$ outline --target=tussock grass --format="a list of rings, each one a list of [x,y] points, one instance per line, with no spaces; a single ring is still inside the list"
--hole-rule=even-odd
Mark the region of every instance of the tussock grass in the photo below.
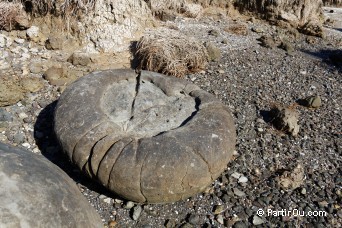
[[[199,71],[205,68],[208,62],[208,55],[205,47],[198,41],[194,38],[183,35],[177,31],[165,28],[160,28],[160,29],[149,31],[141,38],[137,45],[137,54],[140,61],[140,65],[144,69],[178,77],[182,77],[186,74]]]
[[[15,0],[10,2],[7,0],[0,0],[0,3],[4,5],[9,5],[14,4],[18,7],[25,9],[26,12],[30,13],[35,16],[43,16],[50,13],[57,16],[61,15],[67,17],[72,15],[76,15],[78,12],[82,12],[86,13],[90,10],[94,8],[96,0]]]
[[[7,29],[11,30],[12,27],[14,27],[16,22],[17,18],[24,14],[23,5],[22,7],[21,3],[16,2],[0,1],[0,29]]]

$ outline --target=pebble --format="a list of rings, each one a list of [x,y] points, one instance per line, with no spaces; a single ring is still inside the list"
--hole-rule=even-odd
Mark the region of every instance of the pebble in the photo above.
[[[11,122],[13,119],[12,114],[7,111],[6,109],[2,108],[0,108],[0,121],[2,121]]]
[[[198,225],[200,221],[200,217],[199,216],[195,214],[191,214],[188,219],[188,222],[194,225]]]
[[[103,201],[108,204],[112,203],[111,202],[111,198],[105,198]]]
[[[218,215],[217,215],[216,219],[218,223],[220,223],[222,226],[224,224],[224,220],[222,215],[220,214]]]
[[[232,177],[236,179],[238,179],[243,175],[237,172],[235,172],[231,174]]]
[[[22,112],[23,113],[19,113],[19,118],[22,119],[29,117],[28,116],[26,113]]]
[[[244,183],[248,182],[248,178],[244,176],[241,176],[238,181],[240,183]]]
[[[214,208],[214,214],[216,215],[222,213],[225,209],[223,205],[216,205]]]
[[[260,225],[266,222],[263,220],[263,219],[256,215],[254,215],[253,220],[253,224],[257,226],[258,225]]]
[[[244,197],[246,194],[237,188],[233,188],[233,191],[235,195],[240,197]]]
[[[108,228],[113,228],[117,226],[117,222],[113,220],[112,220],[108,222]]]
[[[134,202],[130,201],[128,201],[124,207],[126,209],[130,209],[134,207]]]
[[[301,194],[305,195],[307,192],[306,188],[302,188],[301,193]]]
[[[21,132],[18,133],[17,133],[13,136],[13,140],[16,144],[20,144],[24,142],[25,138],[25,134]]]
[[[14,41],[19,44],[23,44],[25,41],[25,39],[15,38]]]
[[[134,221],[135,219],[135,221],[139,219],[140,216],[142,211],[142,207],[140,206],[136,206],[133,208],[133,212],[132,217]]]
[[[31,145],[30,144],[26,142],[27,143],[23,143],[22,146],[29,149],[30,147],[31,149]]]

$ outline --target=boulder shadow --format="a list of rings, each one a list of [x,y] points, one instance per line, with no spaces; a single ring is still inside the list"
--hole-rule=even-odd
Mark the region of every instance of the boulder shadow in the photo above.
[[[340,72],[342,72],[342,50],[323,50],[325,49],[317,51],[316,52],[307,50],[301,50],[302,52],[310,55],[315,57],[319,59],[328,65],[332,67],[334,67]]]
[[[268,123],[272,123],[272,122],[274,119],[274,111],[272,110],[260,110],[260,115],[265,122]]]
[[[66,174],[78,184],[80,184],[85,187],[100,194],[105,195],[112,198],[122,199],[121,197],[116,195],[105,188],[105,187],[83,174],[77,166],[73,164],[64,152],[59,144],[54,132],[54,111],[58,102],[56,100],[45,107],[39,114],[36,122],[34,126],[34,137],[37,145],[41,152],[43,156],[63,170]]]

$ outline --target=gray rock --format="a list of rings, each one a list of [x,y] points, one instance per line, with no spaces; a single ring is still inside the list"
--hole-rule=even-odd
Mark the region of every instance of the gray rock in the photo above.
[[[253,218],[253,224],[257,226],[258,225],[260,225],[266,222],[260,217],[256,215],[254,215]]]
[[[142,207],[140,206],[136,206],[133,208],[133,212],[132,217],[134,221],[135,219],[135,221],[139,219],[140,216],[142,211]]]
[[[200,219],[198,215],[194,214],[191,214],[188,219],[188,222],[194,225],[198,225],[200,223]]]
[[[13,137],[13,141],[17,144],[23,143],[25,139],[25,134],[20,132],[18,133],[16,133]]]
[[[14,119],[13,118],[12,114],[7,111],[5,110],[7,109],[1,108],[0,109],[0,121],[10,122]]]
[[[206,48],[208,53],[209,59],[211,61],[217,61],[221,59],[221,52],[219,48],[214,45],[214,44],[210,42],[206,42],[205,45]]]
[[[107,70],[109,71],[95,72],[82,78],[70,85],[62,94],[56,108],[55,115],[55,133],[64,150],[74,163],[89,175],[117,194],[127,199],[138,202],[171,202],[184,199],[204,190],[225,168],[232,157],[235,144],[235,127],[229,110],[212,95],[202,90],[193,84],[179,79],[151,72],[143,71],[138,75],[132,70]]]
[[[101,219],[95,211],[89,204],[79,191],[76,185],[64,172],[44,158],[27,151],[0,143],[0,227],[99,227],[103,227]]]
[[[246,194],[237,188],[233,188],[233,191],[235,195],[240,197],[244,197]]]

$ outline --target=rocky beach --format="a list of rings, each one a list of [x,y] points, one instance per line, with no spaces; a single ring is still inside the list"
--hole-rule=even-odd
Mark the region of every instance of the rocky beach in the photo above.
[[[209,42],[215,47],[211,62],[205,69],[196,73],[185,75],[184,80],[191,82],[215,96],[231,110],[236,127],[237,141],[233,159],[219,178],[203,192],[183,201],[164,204],[139,204],[120,198],[85,176],[65,156],[54,135],[54,111],[59,97],[68,85],[78,78],[97,70],[136,67],[132,52],[103,53],[79,52],[77,48],[80,44],[72,39],[52,39],[43,35],[40,28],[32,26],[26,30],[8,32],[0,31],[0,142],[23,148],[47,158],[67,173],[77,185],[80,191],[102,218],[105,227],[249,227],[253,226],[278,227],[342,227],[341,135],[342,37],[342,8],[325,7],[323,11],[326,18],[323,37],[305,35],[294,29],[277,26],[250,16],[228,16],[216,13],[205,17],[195,18],[178,17],[171,21],[160,21],[158,25],[195,38],[202,43]],[[274,125],[272,110],[276,107],[285,107],[293,111],[298,122],[296,133],[285,131]]]

